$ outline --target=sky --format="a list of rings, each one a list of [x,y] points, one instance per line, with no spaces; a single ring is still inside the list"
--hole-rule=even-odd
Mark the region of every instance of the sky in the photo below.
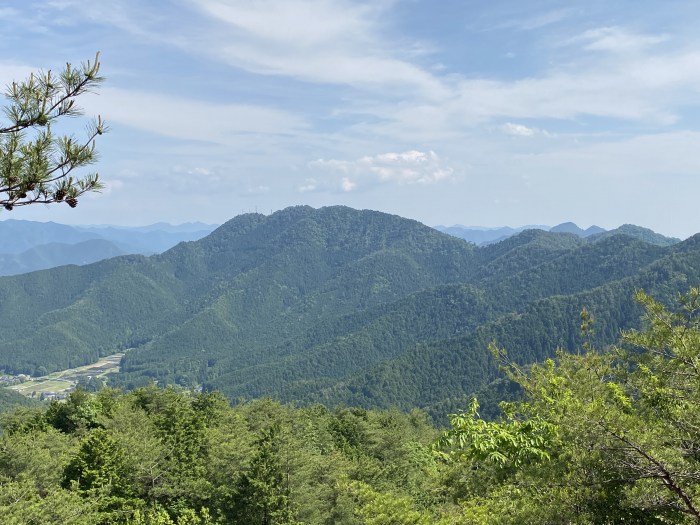
[[[100,115],[111,129],[97,141],[100,160],[94,167],[106,185],[104,192],[83,197],[74,211],[64,204],[32,206],[1,213],[0,217],[80,224],[144,225],[160,221],[222,223],[243,212],[269,213],[291,205],[342,205],[397,214],[431,225],[515,226],[573,221],[585,228],[593,224],[609,229],[632,222],[681,239],[700,231],[700,1],[410,0],[92,0],[0,1],[0,82],[4,86],[39,69],[60,70],[66,62],[79,63],[100,55],[105,81],[96,92],[78,99],[87,117]]]

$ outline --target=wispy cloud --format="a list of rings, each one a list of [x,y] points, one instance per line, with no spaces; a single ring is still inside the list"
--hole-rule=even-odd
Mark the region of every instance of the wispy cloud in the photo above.
[[[568,120],[591,116],[667,125],[677,121],[680,108],[697,102],[697,87],[700,83],[700,51],[691,49],[675,53],[649,54],[604,62],[564,71],[556,70],[532,77],[506,81],[483,79],[462,80],[456,88],[454,98],[424,111],[434,111],[433,121],[450,118],[467,126],[475,126],[496,119],[555,119]]]
[[[274,135],[295,134],[303,131],[308,126],[304,119],[290,112],[262,106],[239,104],[219,104],[152,93],[114,88],[102,88],[98,94],[85,99],[85,107],[88,113],[101,114],[108,122],[119,123],[160,135],[185,140],[191,140],[225,144],[235,143],[239,134],[261,134]]]
[[[689,177],[695,178],[700,171],[700,158],[697,154],[697,148],[700,143],[700,132],[681,131],[641,135],[623,140],[598,142],[541,154],[530,153],[517,156],[517,164],[526,168],[530,173],[567,173],[573,177],[587,177],[587,183],[597,187],[596,183],[612,182],[613,179],[629,181],[638,180],[643,176],[667,177],[667,186],[674,191],[683,184],[673,184],[671,180],[680,181]]]
[[[442,96],[448,93],[438,78],[400,56],[399,48],[383,37],[381,19],[392,3],[387,1],[360,4],[343,0],[265,0],[257,2],[244,1],[192,0],[192,4],[217,22],[219,43],[209,51],[232,65],[260,74],[283,75],[306,81],[347,85],[366,88],[385,86],[407,90],[417,90],[426,96]],[[425,47],[412,45],[406,54],[413,56],[417,48],[424,54]]]
[[[530,15],[526,13],[519,12],[515,15],[510,13],[506,20],[489,25],[487,30],[500,30],[513,29],[521,31],[533,31],[562,21],[570,17],[575,13],[575,9],[571,8],[561,8],[542,12]]]
[[[585,31],[566,41],[573,57],[563,66],[532,72],[514,79],[500,80],[466,71],[448,74],[431,67],[424,55],[420,65],[406,40],[392,40],[386,21],[394,2],[359,3],[348,0],[185,0],[192,16],[187,25],[177,24],[167,10],[132,1],[118,3],[94,2],[85,10],[78,10],[83,16],[162,43],[260,75],[270,75],[323,85],[328,84],[372,92],[361,95],[375,102],[361,109],[379,122],[369,127],[378,133],[396,131],[418,137],[423,128],[436,136],[499,119],[573,119],[589,116],[667,124],[677,121],[677,109],[695,98],[695,87],[700,80],[698,53],[691,47],[673,52],[661,52],[655,47],[669,35],[641,34],[619,26],[603,26]],[[571,8],[539,11],[526,17],[509,16],[498,28],[536,30],[570,18],[576,11]],[[582,51],[609,51],[607,59],[589,62],[577,55]],[[65,11],[78,0],[61,0],[60,7]],[[629,54],[633,50],[646,52]]]
[[[570,40],[569,43],[584,44],[583,49],[599,51],[620,52],[641,51],[668,40],[669,35],[656,35],[642,34],[631,32],[619,26],[609,26],[588,30]]]

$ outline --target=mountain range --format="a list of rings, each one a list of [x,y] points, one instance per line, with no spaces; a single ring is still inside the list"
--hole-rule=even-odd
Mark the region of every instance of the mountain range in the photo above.
[[[109,226],[71,226],[60,224],[8,219],[0,222],[0,276],[13,275],[69,264],[86,264],[124,254],[140,254],[149,255],[159,253],[168,249],[180,242],[200,239],[212,231],[217,226],[200,223],[187,223],[175,226],[163,223],[133,228]]]
[[[552,356],[557,347],[574,350],[582,344],[579,313],[585,306],[596,320],[591,343],[602,346],[615,342],[621,328],[638,327],[641,310],[633,301],[633,292],[640,287],[664,301],[700,282],[700,235],[663,245],[645,229],[632,227],[581,238],[577,234],[526,230],[497,243],[479,247],[409,219],[373,211],[336,207],[315,209],[301,205],[268,215],[240,214],[198,241],[182,242],[161,254],[121,256],[83,266],[68,266],[0,279],[0,369],[35,375],[90,362],[119,350],[128,350],[114,384],[130,388],[154,382],[220,390],[231,399],[271,396],[286,401],[380,407],[423,408],[438,416],[463,407],[474,392],[487,397],[499,374],[487,347],[491,341],[505,347],[514,361],[525,364]]]
[[[450,226],[435,226],[437,230],[466,240],[480,246],[498,242],[528,229],[538,229],[555,233],[571,233],[583,238],[597,238],[606,233],[612,234],[623,233],[638,237],[645,235],[647,241],[661,245],[668,245],[680,242],[680,239],[666,237],[647,229],[634,225],[626,224],[609,232],[598,226],[594,225],[584,230],[572,222],[566,222],[553,227],[542,225],[531,226],[490,228],[476,227],[465,227],[460,225]]]

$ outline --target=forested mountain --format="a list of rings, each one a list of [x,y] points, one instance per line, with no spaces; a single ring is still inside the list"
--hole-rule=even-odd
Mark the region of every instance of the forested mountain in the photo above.
[[[550,232],[557,233],[571,233],[575,234],[580,237],[588,237],[591,235],[597,234],[605,232],[605,230],[599,226],[593,225],[588,228],[584,230],[574,223],[572,222],[565,222],[549,229]]]
[[[339,207],[320,208],[294,207],[270,215],[248,214],[238,216],[199,241],[183,243],[156,257],[124,256],[81,267],[66,267],[0,279],[0,369],[34,374],[94,361],[100,356],[131,348],[113,384],[133,387],[158,382],[220,390],[231,399],[271,395],[284,401],[344,403],[369,407],[426,407],[439,417],[491,382],[498,373],[486,348],[492,340],[506,347],[517,362],[528,363],[552,355],[557,346],[574,349],[581,342],[579,313],[584,306],[595,316],[594,342],[603,345],[616,341],[620,328],[636,326],[641,312],[631,298],[639,287],[664,300],[700,281],[700,237],[670,246],[658,246],[621,233],[590,242],[573,234],[527,230],[500,243],[480,248],[407,219],[382,213]]]
[[[584,230],[572,222],[566,222],[553,227],[545,226],[530,226],[514,228],[507,227],[497,228],[469,228],[461,226],[435,226],[437,230],[471,242],[479,246],[484,246],[500,242],[521,232],[530,229],[535,229],[557,233],[569,233],[593,241],[610,236],[622,234],[641,239],[651,244],[656,244],[660,246],[668,246],[680,242],[680,239],[664,236],[649,229],[634,225],[626,224],[612,230],[607,231],[598,226],[594,225]]]
[[[661,246],[669,246],[680,242],[680,239],[665,236],[657,233],[649,229],[630,224],[625,224],[613,230],[605,232],[600,232],[592,235],[591,240],[598,240],[607,237],[622,234],[637,238],[651,244],[655,244]]]

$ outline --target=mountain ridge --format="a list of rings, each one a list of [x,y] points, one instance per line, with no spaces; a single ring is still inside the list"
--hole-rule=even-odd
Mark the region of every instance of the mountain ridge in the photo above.
[[[581,228],[573,222],[565,222],[552,227],[543,225],[531,226],[523,226],[514,228],[508,227],[466,227],[458,225],[448,227],[440,225],[434,227],[439,231],[461,238],[480,246],[494,244],[527,230],[537,229],[554,233],[570,233],[582,238],[593,240],[610,233],[599,226],[593,225],[585,229]],[[655,244],[664,246],[680,242],[677,238],[664,236],[646,228],[629,224],[625,224],[609,231],[613,234],[625,233],[631,236],[641,238]]]
[[[445,406],[483,388],[497,373],[485,347],[494,339],[510,348],[518,360],[539,359],[552,354],[561,343],[572,350],[580,341],[578,313],[584,305],[596,314],[598,344],[613,343],[620,327],[635,326],[639,317],[631,298],[635,286],[649,286],[662,300],[700,280],[700,242],[695,238],[668,246],[658,246],[619,232],[592,242],[572,234],[528,230],[497,244],[479,247],[411,220],[379,212],[342,207],[314,208],[299,206],[269,215],[247,214],[235,217],[198,241],[183,242],[155,256],[122,256],[79,267],[64,267],[0,279],[0,369],[33,373],[95,361],[100,356],[131,348],[123,360],[122,373],[113,377],[114,385],[130,388],[155,382],[221,390],[232,399],[272,395],[286,401],[344,403],[358,403],[364,406]]]

